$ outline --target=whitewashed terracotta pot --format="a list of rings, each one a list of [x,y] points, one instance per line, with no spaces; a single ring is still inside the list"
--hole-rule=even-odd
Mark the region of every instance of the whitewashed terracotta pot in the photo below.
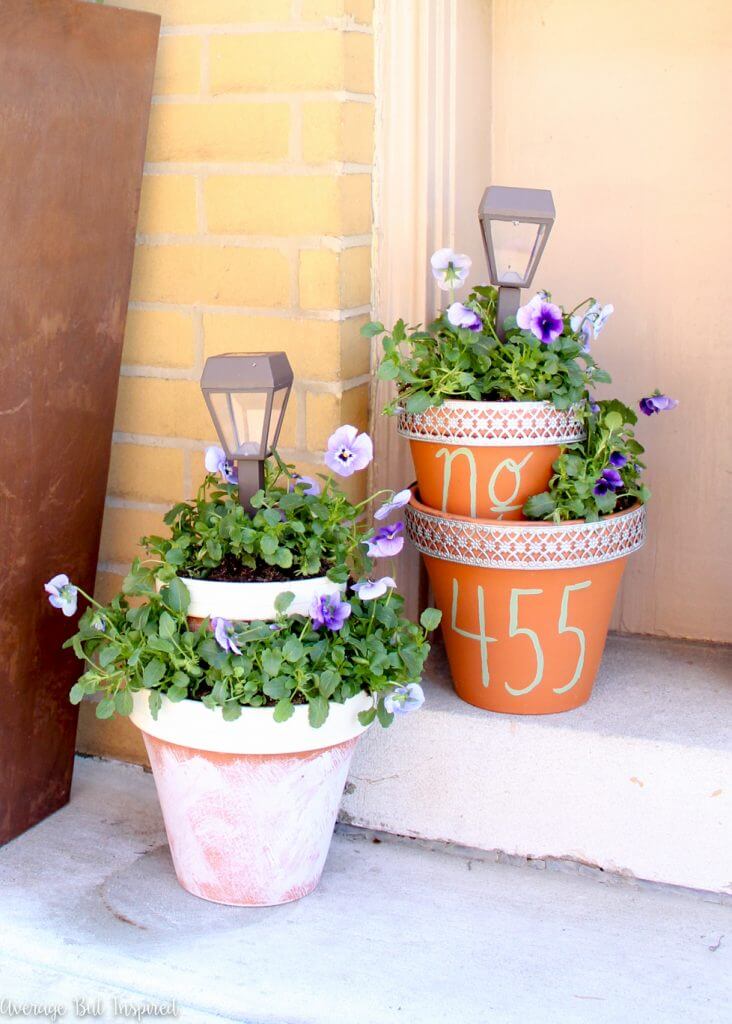
[[[362,692],[341,705],[331,701],[328,719],[318,730],[309,726],[307,705],[297,705],[291,718],[282,724],[274,721],[272,708],[243,708],[239,720],[225,722],[219,709],[208,709],[199,701],[170,702],[165,696],[156,721],[149,712],[149,691],[134,693],[131,720],[141,730],[151,764],[178,881],[190,893],[213,902],[241,906],[271,906],[293,901],[311,892],[319,884],[355,745],[365,729],[358,720],[358,713],[372,707],[372,697]],[[306,614],[315,595],[344,591],[344,587],[322,577],[281,583],[234,583],[183,579],[191,596],[188,616],[194,619],[219,616],[235,621],[276,618],[274,603],[279,592],[294,592],[296,597],[289,611]]]
[[[288,722],[275,723],[271,708],[243,708],[240,719],[226,723],[219,710],[209,709],[197,701],[171,702],[166,698],[155,722],[148,708],[148,691],[136,692],[131,720],[141,729],[152,769],[179,884],[193,895],[222,904],[242,906],[272,906],[296,900],[310,893],[318,884],[329,849],[335,821],[357,739],[366,729],[358,722],[358,713],[371,707],[371,698],[363,692],[341,704],[331,702],[328,720],[317,730],[309,726],[307,705],[298,705]]]

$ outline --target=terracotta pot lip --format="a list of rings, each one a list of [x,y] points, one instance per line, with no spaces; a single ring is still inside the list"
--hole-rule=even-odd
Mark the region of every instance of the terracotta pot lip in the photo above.
[[[583,420],[577,415],[577,405],[561,411],[547,401],[484,401],[449,399],[438,406],[433,406],[420,413],[401,412],[398,419],[398,432],[411,440],[428,443],[459,444],[474,447],[536,447],[574,443],[586,437]]]
[[[595,526],[623,516],[627,516],[645,505],[638,500],[629,508],[604,516],[596,522],[589,522],[583,519],[568,520],[557,523],[541,520],[501,520],[473,517],[442,511],[426,505],[419,498],[418,484],[416,480],[409,488],[412,494],[409,505],[423,513],[444,520],[453,520],[500,530],[531,529],[539,528],[550,529],[557,529],[561,528]]]
[[[580,520],[558,523],[539,521],[503,521],[469,517],[440,511],[425,505],[416,497],[416,486],[412,486],[412,498],[404,510],[407,536],[423,555],[452,563],[489,569],[548,570],[581,568],[624,558],[644,545],[646,533],[646,505],[639,503],[595,522]]]
[[[372,707],[373,701],[370,695],[362,691],[341,704],[329,700],[329,714],[325,723],[315,730],[308,722],[308,704],[296,705],[292,717],[285,722],[274,722],[273,707],[242,707],[241,717],[231,722],[224,721],[220,709],[208,709],[202,702],[188,699],[174,703],[165,696],[156,721],[149,710],[149,690],[133,692],[133,709],[130,720],[145,733],[165,742],[213,753],[273,755],[302,753],[329,748],[359,736],[369,728],[358,721],[358,713]]]

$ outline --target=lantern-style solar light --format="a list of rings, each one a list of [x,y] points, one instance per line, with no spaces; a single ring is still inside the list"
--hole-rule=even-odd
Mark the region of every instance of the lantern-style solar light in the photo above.
[[[547,190],[491,186],[484,191],[479,210],[479,216],[491,282],[499,288],[497,315],[498,336],[503,336],[503,325],[506,318],[515,314],[520,304],[520,289],[530,286],[555,219],[555,210],[551,192]]]
[[[205,363],[201,379],[201,388],[220,441],[228,460],[237,464],[240,503],[251,512],[251,498],[264,484],[264,461],[277,443],[293,380],[292,369],[284,352],[240,354],[232,353],[209,357]]]

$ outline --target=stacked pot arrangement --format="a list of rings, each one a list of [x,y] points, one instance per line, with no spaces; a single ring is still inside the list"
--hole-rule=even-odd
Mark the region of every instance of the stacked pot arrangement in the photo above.
[[[156,783],[177,878],[188,892],[216,903],[245,906],[270,906],[298,899],[314,890],[323,869],[351,759],[360,736],[376,720],[388,727],[396,716],[420,708],[424,698],[419,682],[429,648],[426,634],[440,622],[436,609],[426,609],[418,626],[402,616],[403,601],[391,576],[375,577],[375,561],[396,553],[404,542],[397,527],[385,522],[408,499],[385,492],[353,505],[331,475],[303,479],[273,451],[260,465],[235,467],[224,448],[209,448],[205,460],[209,472],[194,501],[177,504],[165,518],[170,536],[143,538],[149,559],[134,563],[119,595],[102,607],[61,573],[45,585],[50,602],[70,617],[75,614],[80,593],[89,603],[68,643],[86,669],[71,691],[72,703],[97,694],[96,716],[126,715],[141,730]],[[374,455],[370,438],[347,425],[330,437],[325,463],[337,478],[365,469]],[[242,432],[252,381],[244,373],[240,397],[234,388],[223,408],[232,410],[233,430]],[[226,356],[225,372],[205,373],[201,382],[232,379],[244,357]],[[265,439],[277,435],[260,416],[251,418]],[[221,440],[230,435],[217,419]],[[374,500],[376,525],[367,513]],[[270,357],[259,354],[256,370]]]
[[[397,413],[399,433],[409,440],[417,478],[405,516],[407,535],[423,556],[437,607],[442,611],[442,632],[456,693],[466,702],[490,711],[517,714],[550,714],[574,709],[589,699],[605,645],[613,605],[628,557],[645,543],[647,489],[638,482],[640,446],[630,430],[636,415],[619,402],[594,403],[586,385],[610,380],[589,355],[589,347],[612,310],[587,299],[584,315],[567,315],[542,292],[504,323],[509,336],[496,328],[496,289],[476,288],[465,303],[455,302],[426,330],[407,335],[401,320],[386,338],[380,376],[397,382],[397,400],[385,411]],[[471,263],[468,257],[441,249],[431,260],[436,279],[445,289],[463,284]],[[523,393],[552,388],[556,402],[514,399],[509,388],[518,381]],[[437,393],[436,381],[446,381],[469,396],[451,399]],[[670,409],[676,402],[657,394],[645,400]],[[480,391],[501,391],[500,400],[480,401]],[[375,322],[363,330],[370,337],[385,331]],[[607,442],[621,450],[602,452]],[[621,511],[609,511],[622,498]]]

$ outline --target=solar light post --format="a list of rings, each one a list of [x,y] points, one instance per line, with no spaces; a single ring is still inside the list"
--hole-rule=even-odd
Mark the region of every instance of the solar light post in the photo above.
[[[496,322],[499,336],[504,337],[503,325],[507,317],[514,316],[520,305],[520,290],[530,286],[555,219],[555,210],[551,192],[547,190],[490,186],[484,192],[479,209],[479,217],[491,283],[499,288]]]
[[[277,444],[293,381],[292,369],[284,352],[242,354],[230,353],[207,358],[201,378],[201,389],[220,441],[228,460],[237,464],[240,503],[247,511],[252,512],[251,498],[264,484],[264,461]]]

